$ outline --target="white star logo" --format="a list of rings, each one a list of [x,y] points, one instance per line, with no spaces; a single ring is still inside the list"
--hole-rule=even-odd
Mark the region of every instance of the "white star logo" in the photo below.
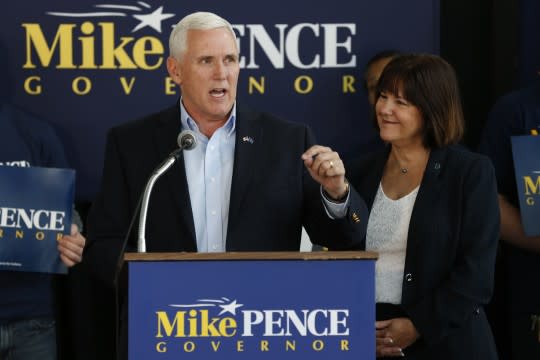
[[[141,22],[132,30],[132,33],[137,31],[147,26],[149,26],[160,33],[161,33],[161,22],[166,19],[173,17],[176,14],[168,14],[170,13],[163,14],[163,5],[156,10],[149,14],[139,15],[134,15],[132,16]]]
[[[218,306],[222,308],[222,311],[217,315],[221,315],[227,312],[231,313],[232,315],[236,315],[236,309],[243,306],[243,304],[237,304],[237,300],[235,300],[225,305],[220,305]]]

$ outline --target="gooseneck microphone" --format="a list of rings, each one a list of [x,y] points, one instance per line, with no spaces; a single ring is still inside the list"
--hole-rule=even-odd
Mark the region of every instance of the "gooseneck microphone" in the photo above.
[[[177,136],[177,141],[179,148],[174,151],[154,170],[147,183],[143,195],[139,220],[139,225],[137,249],[139,253],[146,253],[146,242],[145,238],[146,222],[149,201],[152,189],[155,183],[159,178],[162,175],[176,162],[183,150],[193,150],[197,145],[196,134],[192,131],[188,130],[184,130]]]

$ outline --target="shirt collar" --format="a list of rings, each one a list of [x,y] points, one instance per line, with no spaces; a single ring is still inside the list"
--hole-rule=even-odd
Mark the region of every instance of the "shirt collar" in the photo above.
[[[185,130],[191,130],[197,133],[202,135],[196,122],[190,116],[185,108],[183,104],[182,99],[180,99],[181,128]],[[226,135],[229,136],[233,135],[235,131],[236,121],[236,102],[235,102],[229,117],[225,124],[221,127],[225,130]]]

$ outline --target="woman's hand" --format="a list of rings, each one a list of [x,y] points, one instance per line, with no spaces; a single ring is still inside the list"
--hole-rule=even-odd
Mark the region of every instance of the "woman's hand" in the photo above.
[[[377,322],[376,323],[376,353],[377,357],[405,356],[404,355],[402,350],[413,344],[418,339],[419,334],[411,320],[407,318],[396,318]]]

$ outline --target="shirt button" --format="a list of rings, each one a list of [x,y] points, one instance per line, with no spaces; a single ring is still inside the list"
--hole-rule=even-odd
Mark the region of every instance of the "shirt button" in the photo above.
[[[213,150],[215,149],[215,146],[211,145],[213,146],[210,146],[210,149]]]
[[[407,273],[405,276],[405,280],[408,282],[412,282],[413,278],[413,277],[412,273]]]
[[[214,250],[215,250],[219,247],[217,245],[213,245],[212,248]]]
[[[216,211],[211,211],[211,214],[215,216],[216,215]]]
[[[215,182],[215,178],[213,176],[211,179],[211,182]]]

